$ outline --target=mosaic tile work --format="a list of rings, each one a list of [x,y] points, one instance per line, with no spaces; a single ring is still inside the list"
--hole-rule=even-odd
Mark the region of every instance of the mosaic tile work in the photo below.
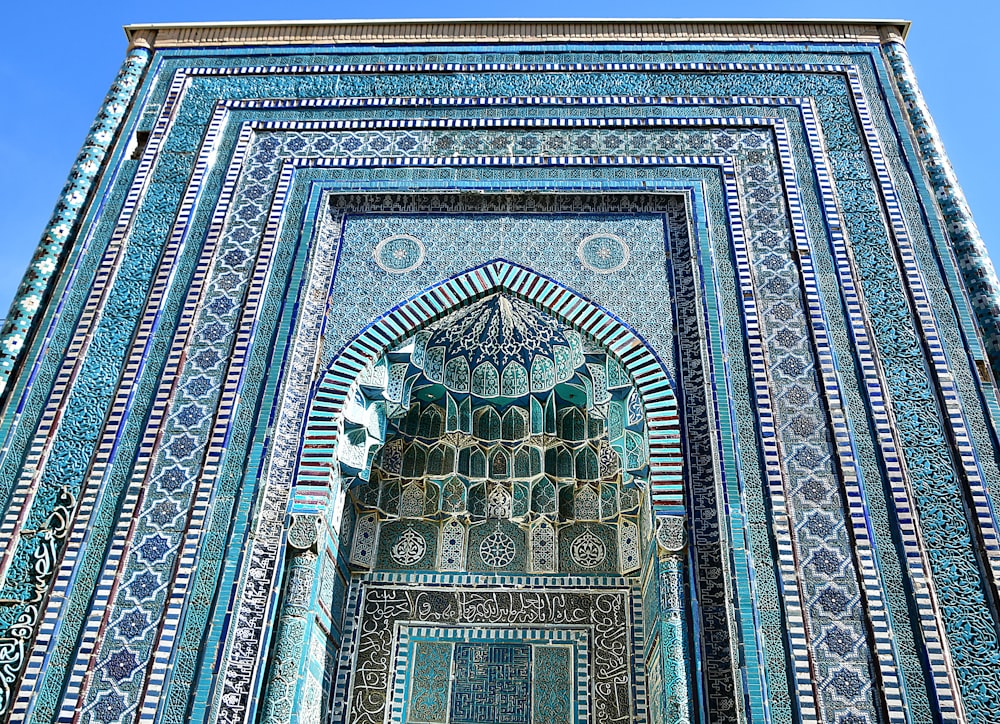
[[[491,724],[495,722],[507,724],[529,724],[531,704],[531,646],[512,644],[481,643],[477,644],[457,644],[455,648],[455,676],[451,695],[450,720],[456,724]]]
[[[63,189],[52,218],[47,226],[40,244],[31,260],[29,268],[17,291],[0,333],[0,395],[5,392],[10,378],[33,329],[49,291],[57,279],[56,273],[64,253],[81,234],[77,225],[95,182],[100,180],[98,173],[102,169],[106,156],[124,121],[150,57],[149,50],[135,47],[130,51],[101,108],[74,163],[72,175]]]
[[[948,235],[986,344],[996,377],[1000,374],[1000,282],[950,162],[945,153],[940,137],[919,89],[904,46],[896,41],[885,45],[883,51],[889,63],[898,90],[901,95],[920,150],[924,170],[927,174],[946,222]]]
[[[694,580],[705,633],[702,638],[706,714],[712,722],[736,721],[744,700],[737,695],[733,672],[735,623],[728,614],[732,594],[726,589],[731,583],[725,561],[726,537],[719,528],[729,525],[720,513],[723,475],[716,465],[703,464],[686,467],[688,491],[692,501],[691,516],[692,559],[698,574]],[[668,226],[676,301],[674,315],[679,341],[678,374],[684,402],[685,443],[689,460],[713,461],[714,423],[719,410],[712,410],[706,399],[706,391],[711,383],[707,368],[708,353],[702,340],[703,319],[695,265],[692,258],[693,241],[689,226],[688,207],[683,197],[676,197],[668,206]]]
[[[750,148],[756,149],[760,148],[762,143],[766,143],[767,142],[761,138],[763,137],[755,136],[750,136]],[[817,423],[814,422],[811,428],[805,429],[800,434],[805,436],[809,436],[812,431],[816,429]],[[786,284],[784,288],[786,290],[795,288],[793,284]],[[796,432],[796,428],[791,428],[791,431],[787,434],[793,434]],[[758,183],[766,181],[766,177],[762,177],[758,182]],[[433,234],[423,234],[425,237],[430,238]],[[386,230],[383,232],[379,232],[382,233],[389,234],[391,230]],[[643,137],[637,134],[635,137],[636,139],[640,139]],[[798,371],[807,371],[807,368],[803,367]],[[820,615],[822,615],[822,609],[817,609]],[[776,220],[781,218],[779,215],[773,218],[777,219]],[[854,635],[861,636],[860,630],[859,632]],[[653,143],[652,138],[647,143]],[[823,585],[827,584],[825,580],[823,580]],[[815,471],[810,471],[811,473],[815,474]],[[845,579],[849,582],[851,579]],[[729,138],[728,134],[725,138]],[[808,502],[808,498],[804,500]],[[816,637],[821,638],[821,635]],[[802,333],[800,329],[799,334]],[[752,179],[750,183],[753,183]],[[637,142],[641,142],[641,140]],[[642,328],[640,325],[640,329]],[[731,149],[731,143],[730,146]]]
[[[336,445],[341,474],[361,520],[379,520],[377,531],[359,528],[350,561],[363,568],[437,570],[630,573],[641,567],[637,517],[642,497],[647,495],[650,462],[641,397],[620,365],[600,347],[584,341],[580,334],[515,296],[495,293],[449,313],[377,361],[361,380],[361,388],[345,411],[345,428]],[[372,539],[377,535],[379,544],[373,559]]]
[[[484,294],[498,287],[527,295],[537,303],[549,300],[557,304],[552,311],[571,323],[583,323],[599,340],[608,339],[613,348],[627,352],[621,361],[626,369],[632,369],[643,382],[648,409],[656,411],[653,435],[659,442],[663,461],[655,466],[654,489],[662,479],[669,491],[671,460],[668,446],[674,444],[676,433],[669,432],[675,423],[670,389],[663,384],[662,372],[643,346],[631,342],[631,334],[621,336],[622,330],[600,311],[543,278],[507,263],[494,263],[459,276],[445,284],[427,299],[449,302],[468,294]],[[491,557],[497,554],[508,555],[510,544],[509,537],[521,535],[508,527],[500,532],[489,526],[483,539],[474,542],[473,549],[480,553],[485,546]],[[426,301],[414,302],[411,308],[401,307],[399,321],[409,325],[431,312]],[[374,360],[363,358],[351,373],[349,365],[344,380],[349,387],[367,363]],[[323,402],[323,416],[337,398],[322,389],[319,394]],[[260,606],[248,605],[240,608],[240,616],[258,617],[260,613]],[[321,450],[331,451],[328,435],[320,446]],[[360,349],[371,350],[367,338]],[[244,684],[235,678],[233,685],[242,689]],[[308,456],[313,453],[307,432]],[[334,375],[334,393],[340,383]],[[396,324],[387,322],[386,330]]]
[[[412,677],[408,696],[407,713],[408,719],[417,722],[447,722],[451,672],[454,644],[435,641],[423,641],[414,644],[412,658]]]
[[[505,226],[499,226],[488,217],[476,215],[457,216],[450,214],[401,216],[397,214],[348,216],[341,264],[361,275],[357,283],[371,284],[374,297],[338,304],[338,311],[347,318],[323,340],[330,353],[346,343],[355,330],[373,321],[372,311],[394,307],[390,288],[377,282],[384,275],[370,260],[372,246],[403,231],[434,246],[433,255],[399,282],[408,297],[434,283],[498,256],[524,265],[554,279],[577,279],[584,284],[575,287],[599,304],[620,314],[628,325],[656,343],[658,349],[671,349],[669,292],[662,279],[652,276],[663,257],[663,221],[654,217],[611,218],[594,215],[571,214],[542,217],[510,217]],[[597,233],[629,238],[632,268],[606,273],[588,283],[580,272],[582,264],[577,255],[578,245]],[[662,295],[662,299],[643,306],[637,303],[640,291],[624,283],[631,271],[641,270]],[[339,274],[330,293],[342,300],[351,281]],[[477,249],[467,249],[470,238],[478,240]]]
[[[607,587],[611,580],[596,582],[589,591],[559,587],[557,580],[513,594],[484,579],[458,589],[439,583],[423,588],[414,581],[394,583],[360,580],[352,584],[362,593],[354,643],[347,651],[356,651],[353,671],[365,672],[338,686],[334,704],[334,717],[342,705],[352,721],[382,721],[386,688],[411,692],[417,681],[437,681],[447,685],[441,696],[408,696],[401,721],[476,724],[491,722],[533,723],[566,721],[633,722],[633,708],[640,705],[633,673],[624,671],[622,657],[634,648],[629,588]],[[413,683],[391,682],[388,653],[396,644],[394,631],[409,631],[397,645],[414,651],[415,658],[398,669],[395,678],[412,666]],[[494,628],[498,620],[518,625]],[[447,625],[447,632],[423,627]],[[439,670],[447,666],[452,671],[450,678]],[[588,671],[589,683],[578,681]],[[574,667],[571,659],[586,657]],[[550,664],[543,675],[537,667]]]
[[[341,630],[340,605],[287,620],[272,595],[289,541],[288,596],[335,598],[327,561],[341,546],[335,476],[300,478],[293,527],[282,532],[312,379],[364,325],[443,280],[501,257],[549,276],[605,308],[643,336],[679,384],[690,467],[685,482],[663,493],[676,507],[657,529],[660,552],[684,547],[680,513],[689,515],[696,605],[682,596],[683,570],[666,565],[644,599],[658,592],[664,612],[697,605],[694,653],[705,675],[689,696],[711,721],[762,720],[765,702],[774,721],[987,721],[997,687],[993,600],[997,565],[990,381],[964,361],[983,357],[966,306],[921,179],[915,196],[906,172],[915,155],[891,155],[896,108],[875,46],[829,49],[630,49],[613,57],[633,66],[573,66],[573,58],[608,63],[603,51],[565,51],[564,65],[364,68],[314,65],[334,56],[318,53],[301,66],[243,71],[239,54],[204,60],[196,53],[165,58],[145,90],[142,124],[153,131],[128,193],[106,208],[109,219],[122,207],[115,244],[80,256],[81,279],[96,268],[88,311],[78,293],[50,329],[53,351],[23,391],[0,477],[15,506],[2,523],[4,598],[0,619],[5,682],[21,678],[11,720],[161,721],[174,721],[192,695],[212,720],[254,716],[248,697],[270,651],[288,646],[296,690],[264,705],[273,721],[313,717],[349,670],[332,671]],[[350,192],[429,189],[543,190],[569,201],[589,189],[632,190],[668,176],[692,199],[706,193],[709,220],[695,202],[644,202],[579,211],[536,200],[514,213],[473,207],[457,193],[431,210],[396,200],[379,207],[334,203],[312,234],[313,183]],[[581,576],[610,560],[646,560],[644,518],[629,544],[602,536],[596,522],[611,501],[600,487],[583,485],[571,506],[585,525],[564,541],[542,525],[528,528],[538,571],[559,551]],[[649,676],[634,679],[631,717],[679,718],[658,692],[687,692],[667,663],[689,651],[682,623],[663,621],[634,638]],[[426,569],[439,540],[405,525],[383,540],[371,525],[371,564]],[[476,538],[454,528],[447,559],[456,570],[470,549],[495,571],[528,551],[496,523]],[[496,520],[516,514],[521,497],[504,483],[484,490],[484,510]],[[400,339],[389,318],[360,341],[374,354]],[[397,511],[417,511],[429,489],[410,486],[392,498]],[[559,697],[520,687],[518,701],[562,711]],[[356,541],[369,527],[348,510],[343,535]],[[532,378],[497,374],[495,389],[521,390]],[[905,91],[909,79],[892,46],[886,52]],[[427,717],[451,716],[450,700],[427,704]],[[686,257],[679,248],[689,216],[694,237]],[[448,227],[473,226],[480,249]],[[601,390],[599,364],[581,387]],[[59,346],[78,319],[75,344]],[[105,563],[101,545],[118,529]],[[447,48],[441,58],[477,59]],[[670,224],[669,250],[656,230]],[[686,65],[709,56],[720,66]]]
[[[588,629],[584,628],[565,628],[502,627],[498,628],[411,626],[400,625],[389,720],[393,724],[401,722],[449,722],[453,689],[456,647],[461,644],[486,648],[493,644],[524,646],[530,650],[529,690],[524,694],[533,722],[567,722],[588,720],[590,708],[589,675],[590,650]]]
[[[523,695],[532,721],[540,724],[585,721],[590,718],[589,664],[591,656],[588,630],[584,628],[552,627],[504,627],[485,629],[455,627],[401,626],[398,645],[395,652],[396,663],[389,720],[392,724],[403,722],[426,722],[447,723],[452,709],[457,647],[461,645],[486,649],[493,645],[522,646],[529,650],[531,665],[528,675],[528,688]],[[485,688],[475,687],[472,698]]]
[[[535,646],[531,681],[533,710],[536,720],[561,724],[570,724],[573,711],[570,689],[572,667],[571,658],[572,651],[569,647],[560,645]]]
[[[650,413],[651,434],[659,446],[657,456],[652,456],[653,484],[650,489],[655,499],[661,481],[666,484],[663,489],[670,491],[672,457],[669,450],[676,445],[676,432],[671,432],[675,424],[672,395],[663,378],[662,371],[656,361],[651,359],[645,347],[630,341],[636,339],[597,309],[552,282],[506,262],[502,263],[496,262],[471,271],[445,283],[433,293],[400,308],[399,323],[411,325],[420,324],[420,317],[428,317],[428,312],[443,300],[446,305],[464,297],[473,299],[493,291],[493,296],[486,296],[480,304],[496,304],[497,298],[495,292],[497,288],[507,290],[511,293],[525,294],[529,300],[537,304],[546,303],[555,305],[552,311],[567,323],[582,324],[581,330],[587,330],[599,341],[606,341],[612,350],[621,350],[625,354],[620,361],[625,370],[634,370],[636,379],[640,380],[645,402]],[[502,521],[487,522],[486,526],[479,528],[480,533],[470,533],[470,565],[475,551],[476,560],[483,559],[491,570],[509,567],[524,568],[523,552],[519,557],[518,552],[525,550],[522,534],[516,527]],[[344,405],[345,400],[342,396],[337,404],[338,375],[344,375],[345,390],[354,384],[354,375],[361,374],[360,380],[361,388],[371,390],[388,385],[389,390],[397,389],[391,369],[396,365],[390,363],[388,371],[383,367],[375,368],[382,371],[364,371],[364,365],[376,361],[369,357],[357,363],[348,360],[347,369],[327,378],[335,381],[331,389],[320,389],[317,397],[323,401],[320,416],[316,418],[317,431],[325,425],[320,420],[325,419],[335,404]],[[427,567],[426,552],[432,548],[434,536],[418,533],[414,524],[405,524],[389,533],[388,543],[380,547],[383,551],[382,563],[390,568],[398,568],[399,560],[410,552],[419,550],[421,558],[416,561],[422,567]],[[367,523],[369,515],[359,516],[359,524],[355,528],[353,561],[366,567],[372,565],[373,561],[368,557],[370,549],[365,541],[375,539],[375,527]],[[599,386],[590,383],[593,390],[579,399],[593,395],[594,400],[605,399],[605,387],[622,388],[621,371],[609,362],[605,367],[587,364],[588,375],[600,372],[604,381]],[[427,373],[430,350],[438,349],[433,341],[439,333],[446,334],[453,328],[448,325],[450,317],[446,316],[441,321],[445,325],[440,331],[435,324],[429,328],[419,346],[413,345],[413,356],[420,350],[421,357],[416,364],[424,370],[414,380]],[[313,438],[307,429],[306,449],[310,458],[322,450],[328,458],[338,447],[326,434]],[[446,421],[431,409],[424,415],[411,419],[408,414],[406,425],[413,424],[418,433],[426,427],[427,432]],[[636,403],[636,395],[627,393],[629,402],[628,407],[622,407],[623,425],[633,426],[642,420],[642,407]],[[510,505],[517,500],[516,489],[514,500],[508,495],[496,500],[496,515],[512,515],[515,511]],[[360,421],[364,416],[359,414],[368,404],[359,405],[353,401],[346,407],[349,420]],[[261,615],[260,607],[244,604],[240,609],[241,622],[247,623],[243,616],[255,617]],[[389,465],[394,471],[399,465],[406,466],[407,454],[400,451],[391,453],[394,461]],[[369,339],[374,340],[379,338],[375,332],[381,328],[377,327],[369,330],[361,339],[366,343],[358,348],[362,350],[371,350]],[[399,334],[401,327],[395,326],[391,316],[381,322],[390,334]],[[392,493],[389,504],[395,510],[395,506],[406,504],[407,496]],[[365,454],[356,455],[348,454],[341,460],[353,465],[366,458]],[[497,434],[510,437],[513,433],[503,431],[509,429],[498,418],[497,423]],[[530,416],[533,425],[541,423],[548,429],[548,418],[543,415],[536,420],[533,411]],[[394,358],[391,353],[388,359],[411,360],[410,352],[406,352]],[[448,369],[447,355],[434,365]],[[598,353],[585,344],[582,351],[588,356]],[[620,503],[628,510],[635,507],[635,502],[625,503],[626,495]],[[471,315],[458,313],[453,315],[462,323]],[[234,695],[243,686],[239,681],[234,680]],[[532,535],[537,535],[542,527],[532,524]],[[388,398],[399,399],[399,392],[389,391]],[[461,417],[454,423],[449,415],[448,424],[462,426]],[[628,445],[624,446],[622,459],[629,459]],[[356,443],[351,443],[348,447],[365,445],[359,437]],[[414,399],[421,396],[415,388],[410,394]],[[458,495],[457,500],[464,507],[464,495]],[[538,366],[534,361],[527,365],[534,371]],[[483,417],[476,421],[476,431],[483,422]],[[505,421],[512,414],[509,409],[503,416]],[[358,556],[359,544],[366,557]],[[390,441],[386,447],[387,451],[392,449],[394,442]],[[414,501],[419,501],[421,497],[426,501],[426,496],[417,496]],[[341,439],[350,440],[350,432]],[[620,432],[614,436],[618,442],[621,436]],[[465,382],[460,385],[456,383],[456,387],[465,388]],[[530,315],[537,316],[538,311],[531,311]],[[403,367],[410,367],[412,362],[408,361]],[[449,497],[444,496],[442,500],[442,506]],[[478,395],[486,394],[485,390],[479,390]],[[552,369],[558,368],[563,363],[557,363]],[[389,201],[393,204],[399,203],[398,199]],[[525,418],[523,424],[527,426],[529,418]],[[648,504],[644,515],[649,516]],[[442,493],[446,492],[447,486],[442,486]],[[363,490],[359,495],[366,500]],[[602,501],[599,506],[604,507],[607,503]],[[573,347],[573,343],[568,343],[568,349]],[[366,431],[364,437],[368,437],[371,433]],[[446,310],[448,306],[442,306],[438,308]],[[357,399],[348,395],[348,400]],[[614,395],[608,403],[612,405]],[[434,459],[432,454],[427,463]],[[571,398],[576,393],[569,392]],[[489,513],[489,505],[484,502]],[[624,383],[627,392],[628,382]],[[557,419],[551,419],[553,425]],[[430,319],[434,318],[432,311]]]

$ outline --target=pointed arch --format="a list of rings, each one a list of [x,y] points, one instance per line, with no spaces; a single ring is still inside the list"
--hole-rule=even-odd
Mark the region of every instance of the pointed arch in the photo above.
[[[649,441],[650,501],[658,513],[683,515],[685,506],[679,416],[674,389],[666,369],[644,340],[617,317],[565,286],[530,269],[505,260],[493,260],[438,283],[402,303],[366,327],[338,353],[317,382],[308,415],[296,481],[294,509],[298,512],[321,512],[329,502],[331,480],[335,479],[335,461],[342,413],[351,391],[364,371],[390,349],[456,309],[496,292],[508,293],[531,304],[599,343],[634,382],[645,412]]]

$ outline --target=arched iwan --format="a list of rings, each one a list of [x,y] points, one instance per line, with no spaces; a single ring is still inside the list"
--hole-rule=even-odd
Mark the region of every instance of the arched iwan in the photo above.
[[[342,349],[318,381],[309,411],[296,480],[292,513],[323,513],[330,501],[331,485],[335,475],[338,427],[347,400],[362,371],[389,350],[444,315],[489,294],[502,291],[521,298],[589,337],[612,355],[632,379],[643,403],[649,439],[650,491],[654,513],[661,515],[684,516],[685,508],[682,472],[683,462],[677,402],[669,376],[655,354],[638,335],[608,312],[553,280],[509,261],[494,260],[437,284],[393,309],[370,325]]]

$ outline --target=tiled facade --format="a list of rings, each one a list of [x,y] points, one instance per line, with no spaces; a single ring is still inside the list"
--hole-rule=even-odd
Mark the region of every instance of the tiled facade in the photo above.
[[[911,73],[899,23],[533,22],[495,24],[427,23],[129,28],[129,55],[92,131],[1,334],[0,488],[0,722],[108,724],[390,722],[402,724],[752,722],[853,724],[994,721],[1000,709],[999,399],[1000,288]]]

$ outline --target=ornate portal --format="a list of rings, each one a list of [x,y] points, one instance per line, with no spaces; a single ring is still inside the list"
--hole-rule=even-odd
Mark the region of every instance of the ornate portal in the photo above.
[[[866,21],[382,21],[130,27],[127,59],[92,129],[0,337],[0,724],[854,724],[993,723],[1000,712],[1000,444],[1000,292],[993,270],[914,80],[903,44],[907,23]]]

